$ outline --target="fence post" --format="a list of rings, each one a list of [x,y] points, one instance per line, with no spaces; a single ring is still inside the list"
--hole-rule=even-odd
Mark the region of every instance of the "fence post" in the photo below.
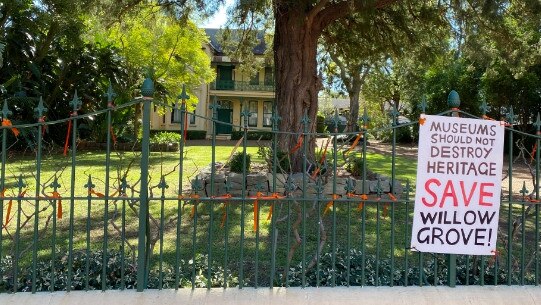
[[[0,178],[0,191],[2,192],[0,196],[0,228],[4,227],[3,226],[3,211],[4,207],[3,205],[3,201],[5,186],[6,159],[7,128],[2,129],[2,146],[1,159],[2,165],[1,163]],[[2,112],[2,125],[6,125],[9,121],[8,117],[12,112],[8,109],[7,100],[4,100],[3,108],[1,114]],[[2,232],[0,232],[0,260],[2,257]],[[0,272],[0,279],[4,276],[0,270]],[[18,252],[15,254],[18,255]],[[13,282],[16,283],[16,281]]]
[[[148,225],[149,208],[148,201],[148,185],[149,163],[149,148],[150,126],[150,113],[152,98],[154,91],[154,85],[151,78],[147,77],[144,81],[141,90],[143,98],[142,137],[142,145],[141,160],[140,164],[141,168],[140,204],[139,219],[138,251],[137,268],[137,291],[142,292],[147,285],[148,275],[147,271],[148,267],[149,248],[148,239],[149,230]]]
[[[456,262],[457,258],[456,254],[448,254],[448,283],[449,287],[456,287]],[[453,110],[452,116],[459,117],[458,108],[460,105],[460,99],[458,93],[453,90],[449,93],[447,102],[449,107]]]

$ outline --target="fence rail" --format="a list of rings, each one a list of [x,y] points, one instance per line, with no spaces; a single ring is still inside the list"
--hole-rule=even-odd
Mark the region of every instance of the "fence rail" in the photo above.
[[[12,125],[7,102],[3,107],[0,196],[0,292],[110,289],[155,288],[315,286],[474,285],[539,285],[539,206],[540,122],[537,118],[537,133],[532,135],[514,131],[512,111],[507,130],[508,143],[515,143],[516,137],[526,138],[535,145],[528,159],[531,172],[527,179],[533,190],[517,189],[513,184],[515,145],[509,144],[506,195],[501,199],[500,228],[497,253],[492,257],[419,253],[409,248],[413,205],[413,182],[407,178],[415,174],[414,159],[400,154],[396,142],[399,130],[412,128],[416,123],[398,124],[398,112],[394,111],[387,131],[391,134],[390,150],[375,152],[368,143],[369,134],[383,130],[369,130],[366,111],[360,133],[315,133],[306,131],[295,135],[302,141],[290,149],[308,156],[309,141],[320,136],[317,158],[304,160],[303,173],[294,175],[283,168],[290,152],[278,153],[278,117],[273,115],[273,140],[260,146],[261,156],[255,172],[246,171],[247,153],[256,150],[248,145],[247,133],[256,129],[247,127],[248,113],[243,113],[244,124],[238,127],[245,133],[236,150],[243,152],[241,173],[232,173],[221,164],[226,158],[216,141],[217,105],[212,103],[213,118],[207,118],[213,127],[209,149],[198,150],[188,141],[181,140],[179,153],[153,153],[149,150],[151,97],[145,97],[115,108],[110,97],[106,110],[84,115],[77,114],[80,103],[75,95],[71,117],[57,121],[44,121],[46,107],[40,102],[36,109],[37,123]],[[113,112],[137,104],[143,104],[143,133],[141,151],[121,152],[115,150]],[[107,125],[106,148],[104,152],[77,153],[78,123],[88,116],[104,116]],[[69,153],[65,156],[46,145],[46,126],[68,124]],[[10,145],[10,134],[24,129],[31,131],[33,147],[20,151]],[[195,166],[199,154],[206,154],[212,166],[205,168]],[[356,176],[347,175],[343,169],[345,163],[358,167]],[[184,134],[185,103],[181,103],[180,135]],[[454,108],[440,115],[455,113],[466,114]]]

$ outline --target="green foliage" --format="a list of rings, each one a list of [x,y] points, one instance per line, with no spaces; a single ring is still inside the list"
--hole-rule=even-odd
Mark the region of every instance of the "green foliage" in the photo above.
[[[273,135],[271,131],[248,131],[247,134],[247,140],[272,140]],[[241,139],[245,132],[241,131],[232,131],[231,136],[231,140],[237,140]]]
[[[243,171],[244,158],[246,158],[246,161],[244,169],[245,169],[247,173],[250,170],[251,156],[250,154],[245,154],[241,152],[238,152],[234,154],[229,162],[230,170],[233,172],[238,173],[242,173]]]
[[[404,286],[407,275],[408,285],[440,285],[448,285],[447,255],[435,255],[430,259],[424,261],[423,270],[424,277],[420,277],[420,270],[418,265],[411,266],[404,272],[401,268],[397,268],[395,263],[394,273],[391,274],[391,260],[373,255],[363,255],[359,250],[351,249],[349,255],[349,270],[347,252],[341,248],[336,249],[336,260],[333,266],[333,256],[330,247],[326,247],[326,252],[321,255],[319,263],[319,286],[325,286],[330,287],[332,284],[333,272],[336,277],[336,286],[358,286],[362,285],[362,275],[364,274],[367,286]],[[495,264],[491,263],[483,270],[479,261],[466,263],[467,256],[457,256],[457,284],[461,285],[478,283],[480,275],[484,276],[485,283],[506,284],[507,280],[506,271],[500,267],[497,271],[495,280]],[[301,286],[303,272],[302,263],[289,268],[289,286]],[[313,287],[317,286],[316,268],[315,266],[307,271],[306,276],[307,285]],[[517,271],[512,276],[512,283],[520,282]],[[350,275],[349,284],[347,278],[348,270]],[[533,283],[533,278],[526,281]],[[363,269],[363,259],[365,268]]]
[[[325,122],[325,118],[322,114],[318,114],[317,116],[316,123],[316,132],[322,134],[326,133],[327,129],[326,128]]]
[[[167,132],[163,131],[165,132],[158,132],[151,136],[150,141],[151,144],[161,144],[176,143],[180,143],[181,139],[181,135],[177,133],[173,132]]]
[[[204,130],[187,130],[187,132],[186,136],[188,140],[202,140],[206,139],[206,131]]]
[[[85,290],[87,279],[89,290],[102,290],[102,255],[103,251],[91,251],[89,258],[84,251],[74,251],[73,256],[73,264],[71,284],[71,290]],[[134,257],[129,253],[125,253],[124,258],[120,251],[108,251],[107,258],[106,289],[120,289],[123,282],[125,289],[134,289],[137,284],[137,269],[134,263]],[[63,255],[58,255],[54,263],[55,268],[53,272],[50,262],[41,261],[38,263],[37,270],[36,291],[50,291],[54,274],[54,286],[55,291],[67,290],[68,262],[68,256],[65,252]],[[195,281],[195,288],[207,287],[208,256],[197,254],[194,260],[180,260],[179,273],[180,280],[179,287],[191,287],[192,271],[195,263],[196,276]],[[162,273],[163,287],[159,286],[160,273],[157,267],[151,268],[149,275],[148,288],[152,289],[163,288],[175,289],[175,277],[174,266],[165,263]],[[13,291],[13,257],[7,256],[0,261],[0,273],[4,276],[0,280],[0,292]],[[18,269],[17,292],[27,292],[31,290],[32,282],[32,272],[31,268]],[[223,265],[213,261],[211,276],[211,287],[223,287],[224,271]],[[238,284],[238,277],[234,275],[228,269],[228,286],[234,286]],[[121,277],[122,268],[124,268],[124,278]],[[86,270],[87,262],[89,268],[87,277]]]
[[[287,152],[282,151],[278,150],[276,154],[276,159],[278,162],[278,167],[277,171],[279,172],[283,171],[284,172],[291,172],[291,165],[289,155]],[[258,155],[261,159],[266,160],[269,167],[269,172],[271,172],[273,168],[274,162],[274,157],[272,149],[269,147],[260,146],[258,149]]]
[[[363,158],[358,157],[354,157],[348,161],[346,165],[346,170],[354,176],[362,176],[363,171],[363,167],[364,161],[363,163]]]

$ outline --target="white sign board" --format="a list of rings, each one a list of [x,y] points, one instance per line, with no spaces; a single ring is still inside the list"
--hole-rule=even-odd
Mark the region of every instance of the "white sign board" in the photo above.
[[[411,243],[411,249],[423,252],[480,255],[495,255],[500,203],[504,132],[504,122],[496,121],[438,116],[422,115],[420,121],[416,191]]]

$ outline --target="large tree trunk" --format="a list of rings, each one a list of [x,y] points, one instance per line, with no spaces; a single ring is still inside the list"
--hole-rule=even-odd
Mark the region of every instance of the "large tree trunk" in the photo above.
[[[277,6],[275,16],[274,55],[276,74],[276,100],[278,113],[281,118],[279,129],[282,132],[279,137],[279,146],[282,151],[291,152],[299,142],[300,136],[304,129],[303,117],[306,113],[310,121],[307,127],[308,132],[315,132],[317,110],[318,106],[317,99],[321,85],[321,81],[317,74],[316,54],[318,38],[320,34],[320,29],[309,22],[308,13],[295,6],[284,8]],[[293,172],[303,171],[303,150],[301,146],[290,155]],[[308,152],[306,157],[310,160],[314,160],[315,139],[308,136]]]

